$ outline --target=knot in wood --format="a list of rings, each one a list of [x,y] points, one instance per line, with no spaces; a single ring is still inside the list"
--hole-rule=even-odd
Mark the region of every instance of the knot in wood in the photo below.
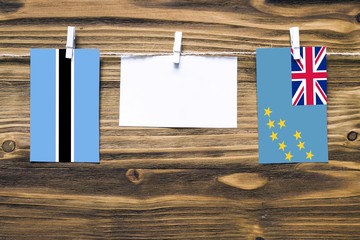
[[[359,12],[356,16],[356,20],[359,24],[360,22],[360,14]]]
[[[348,133],[347,138],[349,141],[355,141],[357,139],[358,133],[354,131],[352,131]]]
[[[260,237],[256,237],[256,239],[254,240],[266,240],[264,238]]]
[[[3,151],[7,153],[13,152],[15,150],[16,144],[13,140],[7,140],[3,142],[2,147]]]
[[[142,170],[138,169],[128,169],[125,175],[126,175],[127,179],[131,182],[135,184],[138,184],[142,182],[144,178],[144,175]]]

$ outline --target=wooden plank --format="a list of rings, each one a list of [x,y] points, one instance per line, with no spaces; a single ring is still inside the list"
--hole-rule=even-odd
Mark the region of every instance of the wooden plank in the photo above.
[[[360,129],[360,83],[358,77],[360,56],[328,55],[328,96],[329,164],[258,165],[257,160],[256,75],[255,55],[238,55],[238,129],[204,129],[118,128],[118,111],[120,76],[120,61],[119,57],[101,56],[101,164],[29,164],[29,121],[29,57],[0,57],[0,238],[11,239],[97,239],[101,237],[110,239],[356,239],[360,234],[360,172],[360,138],[356,136]],[[66,25],[77,25],[77,47],[82,48],[100,48],[102,52],[172,52],[173,31],[183,31],[183,50],[201,52],[252,52],[261,47],[289,47],[289,26],[300,26],[302,45],[327,45],[329,52],[360,53],[360,6],[357,1],[331,1],[229,0],[202,1],[192,0],[105,1],[77,0],[48,1],[42,0],[10,0],[0,4],[0,54],[29,54],[29,48],[64,48],[66,40]]]
[[[359,164],[355,165],[349,164],[345,161],[334,161],[329,164],[318,164],[247,167],[239,165],[237,169],[229,170],[204,169],[198,170],[193,169],[161,170],[139,169],[126,172],[112,164],[91,165],[47,164],[30,164],[25,161],[21,161],[14,165],[9,166],[1,173],[0,210],[2,215],[0,229],[3,237],[9,237],[24,233],[28,237],[51,238],[55,236],[72,237],[102,237],[129,239],[193,239],[197,238],[212,239],[236,238],[253,239],[259,236],[269,239],[302,239],[306,238],[331,239],[342,239],[359,234],[359,197],[360,190],[358,186]]]

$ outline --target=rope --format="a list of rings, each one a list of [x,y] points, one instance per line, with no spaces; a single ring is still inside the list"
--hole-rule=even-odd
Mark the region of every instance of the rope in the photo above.
[[[240,51],[238,52],[182,52],[181,55],[184,56],[190,55],[197,56],[228,56],[249,55],[254,55],[257,53],[254,51]],[[104,52],[99,54],[104,57],[108,56],[121,57],[142,56],[163,56],[172,55],[173,53],[158,52],[142,53],[138,53],[118,52]],[[336,56],[360,56],[360,52],[328,52],[327,55]],[[0,58],[26,58],[30,56],[30,54],[0,54]]]

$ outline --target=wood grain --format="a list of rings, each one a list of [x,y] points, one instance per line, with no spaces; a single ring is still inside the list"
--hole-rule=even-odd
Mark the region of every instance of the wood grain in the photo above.
[[[120,58],[105,56],[101,58],[100,154],[102,164],[29,164],[29,91],[29,57],[0,57],[0,145],[8,140],[0,150],[0,239],[263,239],[360,239],[360,138],[348,140],[348,133],[360,133],[360,85],[359,76],[360,56],[328,55],[328,104],[329,164],[303,164],[261,165],[257,164],[256,73],[254,55],[238,55],[238,128],[231,129],[118,128],[118,111],[120,76]],[[183,31],[183,50],[200,52],[223,51],[253,51],[262,47],[289,47],[289,26],[300,26],[302,45],[326,45],[329,52],[360,52],[359,25],[360,5],[358,1],[314,1],[216,0],[212,1],[198,0],[124,0],[120,1],[68,0],[56,1],[34,0],[0,1],[0,54],[28,54],[30,48],[64,48],[66,39],[66,25],[77,25],[77,48],[100,48],[101,52],[172,52],[173,31]]]

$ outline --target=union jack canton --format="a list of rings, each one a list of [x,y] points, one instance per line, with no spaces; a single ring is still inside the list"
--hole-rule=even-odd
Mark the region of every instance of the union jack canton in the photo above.
[[[292,69],[292,106],[305,105],[327,105],[327,81],[326,58],[326,47],[301,47],[300,50],[301,58],[295,61],[291,55]],[[290,53],[293,53],[292,48]]]

